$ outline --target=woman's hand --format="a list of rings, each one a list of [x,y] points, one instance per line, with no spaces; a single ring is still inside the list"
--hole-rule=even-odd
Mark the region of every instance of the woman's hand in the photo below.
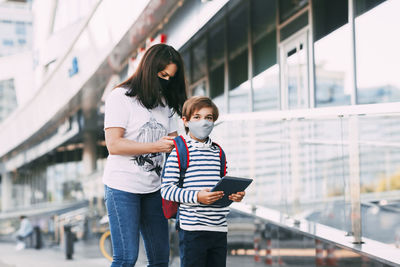
[[[245,195],[245,193],[243,190],[242,192],[238,192],[235,194],[233,194],[229,195],[229,199],[235,202],[241,202]]]
[[[105,139],[108,151],[112,155],[139,155],[152,153],[165,152],[171,152],[174,146],[173,140],[175,136],[165,136],[156,142],[146,143],[137,142],[124,138],[125,129],[118,127],[113,127],[105,129]]]
[[[174,137],[172,136],[164,136],[156,142],[154,144],[156,148],[157,151],[155,152],[165,152],[170,153],[174,147],[174,143],[173,141]]]
[[[210,192],[210,189],[206,189],[198,192],[197,199],[199,203],[209,205],[222,198],[224,195],[223,191],[220,191]]]

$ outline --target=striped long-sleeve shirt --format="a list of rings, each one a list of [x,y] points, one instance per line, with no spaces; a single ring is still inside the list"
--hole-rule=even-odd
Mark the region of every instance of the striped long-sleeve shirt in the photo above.
[[[213,146],[210,137],[206,143],[198,142],[187,137],[186,140],[189,152],[189,166],[186,172],[182,188],[178,188],[179,176],[179,168],[177,154],[174,148],[166,161],[164,173],[162,179],[161,194],[164,199],[174,201],[181,203],[179,209],[179,220],[181,229],[191,231],[212,231],[227,232],[227,226],[226,217],[229,212],[229,207],[219,207],[201,204],[197,200],[197,193],[201,190],[209,188],[210,190],[221,179],[220,174],[220,162],[219,149],[217,146]]]

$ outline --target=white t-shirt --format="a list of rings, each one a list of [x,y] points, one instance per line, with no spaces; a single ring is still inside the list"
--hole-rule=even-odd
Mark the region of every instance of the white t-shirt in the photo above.
[[[167,106],[165,107],[159,106],[151,110],[149,110],[140,104],[136,97],[129,97],[124,94],[128,91],[123,88],[115,88],[108,96],[105,102],[105,112],[104,129],[112,127],[120,127],[125,129],[124,138],[138,142],[153,142],[158,141],[161,137],[173,132],[177,131],[177,126],[176,119],[171,116],[172,110]],[[108,155],[103,177],[103,183],[112,188],[133,193],[149,193],[154,192],[160,189],[161,183],[160,175],[163,162],[163,153],[154,153],[136,156],[118,155]]]

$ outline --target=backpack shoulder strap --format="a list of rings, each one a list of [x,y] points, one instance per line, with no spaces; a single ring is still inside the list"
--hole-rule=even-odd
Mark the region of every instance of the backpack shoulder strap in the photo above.
[[[219,146],[220,154],[219,152],[220,160],[220,165],[221,167],[220,172],[220,176],[223,177],[226,175],[226,157],[225,153],[221,147],[221,146],[214,142],[213,141],[213,145],[217,146],[218,148]]]
[[[182,187],[183,185],[183,180],[185,176],[186,171],[189,165],[189,152],[187,144],[183,136],[179,135],[181,136],[178,136],[173,140],[177,154],[178,161],[180,173],[180,179],[179,177],[178,187]]]

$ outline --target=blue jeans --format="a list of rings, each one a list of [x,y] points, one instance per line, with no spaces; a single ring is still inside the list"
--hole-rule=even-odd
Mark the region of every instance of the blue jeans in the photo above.
[[[137,260],[139,247],[139,233],[142,235],[148,260],[148,267],[168,267],[169,257],[168,223],[163,214],[161,196],[159,191],[147,194],[136,194],[118,190],[105,186],[105,198],[109,219],[113,249],[113,261],[110,267],[126,267],[134,266]]]
[[[227,232],[201,231],[186,231],[179,228],[179,243],[180,249],[181,267],[226,267],[227,247]]]

